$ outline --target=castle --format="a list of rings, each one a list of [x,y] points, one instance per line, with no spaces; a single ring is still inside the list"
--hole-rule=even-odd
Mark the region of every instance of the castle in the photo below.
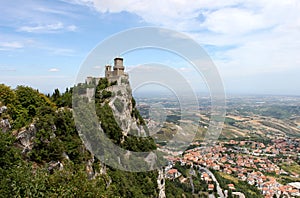
[[[128,75],[124,72],[125,68],[123,64],[123,58],[117,57],[114,59],[114,63],[113,70],[111,65],[106,65],[105,68],[105,78],[107,78],[109,82],[113,82],[118,80],[120,76],[126,76]],[[93,77],[87,77],[86,82],[88,84],[95,82],[97,84],[101,78]]]
[[[118,77],[123,75],[125,74],[124,71],[123,58],[118,57],[114,59],[114,63],[113,72],[111,69],[111,65],[106,65],[105,68],[105,77],[109,79],[112,78]]]

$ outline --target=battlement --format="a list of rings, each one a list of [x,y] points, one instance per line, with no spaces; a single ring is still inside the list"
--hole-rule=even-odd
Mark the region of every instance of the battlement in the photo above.
[[[122,76],[126,76],[128,75],[124,72],[125,68],[123,64],[123,58],[120,57],[116,57],[114,60],[114,64],[113,69],[111,65],[106,65],[105,68],[105,78],[107,78],[109,82],[119,81],[118,80],[121,75]],[[87,77],[86,79],[86,83],[89,84],[98,84],[99,80],[103,77]]]
[[[117,79],[115,78],[121,76],[125,74],[124,72],[125,68],[123,64],[123,58],[118,57],[114,59],[114,64],[113,69],[112,71],[112,66],[110,65],[106,65],[105,68],[105,76],[109,81],[112,78]]]

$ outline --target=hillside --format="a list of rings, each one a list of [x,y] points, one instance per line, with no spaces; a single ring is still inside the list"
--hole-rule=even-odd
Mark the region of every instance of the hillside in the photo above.
[[[227,98],[226,115],[224,122],[222,133],[220,134],[219,139],[234,139],[238,138],[243,139],[269,139],[273,137],[300,137],[300,126],[299,117],[300,113],[299,106],[299,97],[284,96],[278,97],[256,96],[238,98],[240,97]],[[156,134],[153,137],[163,141],[170,139],[176,132],[175,128],[182,123],[180,107],[171,95],[162,99],[158,97],[149,99],[145,98],[137,98],[137,102],[139,106],[142,116],[146,118],[146,122],[152,125],[157,125],[156,121],[149,119],[149,108],[157,104],[161,104],[165,107],[164,112],[167,116],[160,131]],[[206,97],[198,97],[200,106],[187,106],[189,113],[194,117],[188,121],[193,121],[197,120],[197,122],[193,122],[195,126],[200,126],[197,131],[196,140],[203,140],[211,119],[210,100]]]
[[[14,89],[2,84],[0,88],[0,136],[0,173],[2,177],[0,185],[0,197],[102,197],[160,197],[164,195],[164,188],[160,185],[164,182],[158,180],[159,174],[156,170],[138,173],[122,171],[103,164],[86,147],[82,142],[74,121],[71,101],[74,91],[84,91],[89,85],[84,83],[61,94],[57,89],[51,96],[44,95],[29,87],[19,86]],[[99,121],[101,128],[111,141],[125,149],[133,151],[149,151],[157,148],[152,138],[132,136],[129,132],[146,133],[146,129],[142,126],[144,122],[134,104],[134,100],[131,95],[131,90],[118,89],[118,96],[112,96],[118,85],[109,83],[105,78],[96,87],[95,104]],[[118,110],[118,100],[122,101],[123,114],[119,112],[120,117],[115,119],[113,114]],[[131,123],[130,127],[116,124],[122,120]]]

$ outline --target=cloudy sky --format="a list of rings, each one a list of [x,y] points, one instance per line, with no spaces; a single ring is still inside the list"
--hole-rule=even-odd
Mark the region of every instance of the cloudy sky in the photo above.
[[[10,1],[2,1],[0,5],[1,12],[0,25],[0,83],[4,83],[13,87],[20,84],[32,86],[46,93],[50,92],[57,87],[63,90],[74,83],[78,72],[82,63],[90,51],[106,38],[121,31],[132,28],[150,26],[169,28],[186,34],[199,43],[212,59],[218,69],[223,81],[227,93],[260,94],[285,94],[300,95],[300,0],[215,0],[199,0],[195,1],[185,0],[128,0],[124,1],[108,0],[25,0],[27,1],[14,0]],[[155,61],[173,66],[190,76],[190,82],[196,82],[197,77],[190,73],[185,64],[170,56],[156,56],[161,58]],[[139,52],[140,56],[128,55],[125,65],[139,65],[144,61],[149,62],[156,57],[153,52],[144,53]]]

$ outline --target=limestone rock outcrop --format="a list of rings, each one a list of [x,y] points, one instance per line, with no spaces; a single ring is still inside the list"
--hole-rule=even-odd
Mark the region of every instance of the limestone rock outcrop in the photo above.
[[[0,119],[0,128],[2,132],[6,132],[11,129],[11,127],[10,123],[8,119]]]
[[[36,128],[34,124],[31,124],[30,126],[20,131],[17,135],[16,139],[17,139],[20,146],[23,150],[22,152],[26,152],[32,150],[34,142],[34,140],[36,133]]]
[[[11,129],[11,125],[8,118],[1,118],[0,116],[0,131],[5,132],[6,132]],[[0,115],[1,117],[3,113],[4,114],[7,110],[7,107],[5,106],[1,106],[0,109]]]
[[[136,135],[137,136],[142,137],[146,137],[147,135],[145,130],[144,127],[138,124],[138,120],[136,117],[132,116],[134,105],[132,101],[133,100],[131,86],[130,88],[129,80],[127,75],[122,75],[124,76],[120,76],[118,80],[116,85],[113,85],[106,88],[106,91],[108,91],[112,92],[112,96],[110,100],[109,104],[113,111],[116,120],[122,130],[124,137],[128,134]]]

